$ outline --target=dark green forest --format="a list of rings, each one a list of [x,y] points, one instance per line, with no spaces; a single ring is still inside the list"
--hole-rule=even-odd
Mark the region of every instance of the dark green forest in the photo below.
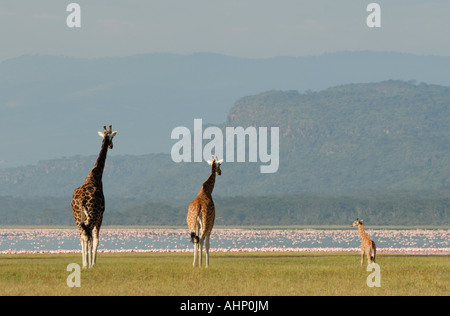
[[[444,226],[449,225],[450,205],[450,198],[438,196],[415,196],[407,192],[399,192],[388,195],[384,194],[369,196],[323,196],[304,194],[281,196],[249,197],[240,196],[223,198],[215,198],[216,214],[215,225],[234,226],[238,225],[267,226],[280,225],[284,226],[295,225],[328,225],[347,226],[357,217],[372,225],[393,225],[416,226],[431,225]],[[27,199],[0,197],[0,205],[2,205],[2,214],[1,225],[74,225],[70,204],[70,198],[33,198]],[[141,205],[137,205],[122,209],[119,207],[131,204],[116,198],[107,200],[103,223],[105,225],[185,225],[186,221],[187,207],[190,201],[183,205],[171,206],[166,204],[149,202]]]
[[[223,175],[217,178],[213,195],[216,205],[216,225],[345,225],[357,216],[374,225],[449,225],[450,171],[450,87],[391,80],[377,83],[343,85],[316,92],[270,91],[240,99],[234,105],[221,128],[233,126],[253,126],[280,127],[280,165],[277,173],[261,175],[258,163],[224,163],[222,167]],[[207,163],[174,163],[169,154],[114,156],[112,151],[108,157],[103,178],[107,207],[103,223],[113,225],[184,225],[188,206],[210,173]],[[73,224],[70,206],[71,194],[82,182],[97,159],[94,155],[69,157],[44,161],[34,165],[0,170],[0,225],[57,224]],[[120,147],[120,139],[114,145]]]

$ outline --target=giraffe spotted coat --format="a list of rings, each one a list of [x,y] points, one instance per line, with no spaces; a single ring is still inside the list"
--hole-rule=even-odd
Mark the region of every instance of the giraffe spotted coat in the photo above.
[[[363,224],[363,220],[356,219],[356,220],[349,226],[354,227],[358,226],[358,230],[361,238],[361,265],[363,265],[364,259],[364,254],[367,256],[368,264],[375,263],[376,249],[375,243],[371,240],[367,233],[365,232]]]
[[[86,178],[83,185],[75,189],[71,204],[74,218],[80,234],[80,241],[82,249],[82,259],[84,268],[93,267],[96,263],[96,257],[99,240],[99,233],[102,222],[105,205],[102,183],[102,176],[105,164],[108,148],[112,150],[113,146],[112,140],[117,132],[112,132],[112,125],[107,130],[105,125],[102,132],[98,132],[103,138],[101,150],[95,165]]]
[[[194,244],[194,259],[193,266],[195,267],[198,261],[198,266],[202,267],[202,249],[204,241],[205,243],[206,267],[209,266],[210,235],[214,225],[215,215],[215,206],[212,197],[212,193],[215,184],[216,174],[221,175],[220,165],[222,164],[223,160],[218,160],[213,158],[213,160],[208,162],[211,166],[211,173],[207,180],[203,184],[201,189],[197,196],[190,204],[188,209],[187,220],[188,227],[191,235],[191,240]],[[199,261],[198,256],[200,256]]]

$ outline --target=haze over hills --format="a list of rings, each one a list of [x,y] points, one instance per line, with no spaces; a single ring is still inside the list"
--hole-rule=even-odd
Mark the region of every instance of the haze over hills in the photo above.
[[[202,118],[204,123],[222,124],[234,102],[243,96],[254,95],[271,90],[319,91],[333,86],[350,83],[375,82],[391,79],[414,80],[431,84],[450,85],[450,58],[383,52],[342,52],[309,57],[281,57],[265,59],[245,59],[207,53],[187,55],[161,54],[150,54],[116,58],[80,59],[57,56],[24,56],[0,62],[0,168],[36,164],[38,161],[78,155],[91,155],[98,150],[96,131],[106,124],[111,124],[118,131],[117,142],[121,144],[110,155],[141,155],[153,153],[168,153],[173,143],[170,137],[171,130],[178,126],[192,127],[194,118]]]
[[[374,83],[341,85],[316,92],[281,91],[273,90],[241,98],[236,102],[221,127],[238,126],[280,126],[280,165],[277,173],[261,175],[258,163],[224,163],[222,167],[223,175],[217,179],[214,195],[222,209],[222,224],[329,224],[356,214],[367,215],[379,224],[449,224],[450,199],[446,197],[450,191],[450,130],[450,87],[403,81],[390,80]],[[169,154],[149,154],[145,155],[109,155],[104,175],[104,190],[109,195],[110,224],[124,215],[133,223],[152,224],[158,221],[167,224],[183,224],[186,206],[198,192],[209,171],[206,163],[174,163]],[[37,165],[0,170],[0,192],[26,204],[34,203],[52,214],[61,214],[56,205],[48,205],[49,196],[56,197],[53,201],[68,203],[74,188],[80,185],[94,163],[97,156],[75,156],[68,158],[42,161]],[[100,139],[97,139],[95,153],[100,149]],[[121,140],[117,139],[114,147],[121,147]],[[15,203],[3,198],[10,206]],[[70,209],[66,218],[70,222]]]
[[[379,83],[342,85],[317,92],[279,91],[270,91],[242,98],[235,102],[222,128],[236,126],[275,126],[280,128],[280,163],[278,171],[273,174],[264,174],[259,171],[263,162],[247,163],[224,163],[223,167],[226,177],[220,178],[220,190],[216,193],[223,196],[244,195],[292,194],[307,192],[321,194],[343,194],[361,191],[386,190],[435,191],[450,190],[450,130],[450,87],[399,81],[384,81]],[[150,154],[146,155],[109,155],[105,172],[105,188],[113,195],[135,197],[140,196],[163,202],[187,198],[198,191],[198,187],[191,188],[190,183],[200,182],[208,171],[205,163],[174,163],[170,154]],[[95,162],[97,156],[78,156],[42,161],[35,165],[0,170],[0,191],[2,195],[23,196],[66,196],[71,194],[74,187],[81,183]],[[96,137],[96,152],[100,151],[101,139]],[[123,143],[118,139],[115,147],[120,147]],[[203,139],[203,146],[210,142]]]
[[[104,177],[104,190],[108,197],[105,224],[127,224],[184,225],[186,206],[196,195],[210,170],[205,163],[174,163],[169,153],[175,141],[169,137],[176,126],[192,128],[195,117],[221,128],[233,126],[276,126],[280,128],[280,166],[275,174],[260,174],[260,163],[224,163],[214,193],[217,208],[221,210],[216,222],[223,225],[334,224],[355,216],[361,216],[375,224],[449,225],[450,159],[449,131],[450,121],[450,58],[379,52],[343,52],[311,57],[282,57],[266,59],[244,59],[206,53],[189,55],[151,54],[117,58],[79,59],[56,56],[24,56],[0,62],[0,220],[0,224],[74,224],[69,203],[74,188],[80,185],[95,162],[102,142],[95,132],[110,123],[118,132],[114,149],[109,152]]]

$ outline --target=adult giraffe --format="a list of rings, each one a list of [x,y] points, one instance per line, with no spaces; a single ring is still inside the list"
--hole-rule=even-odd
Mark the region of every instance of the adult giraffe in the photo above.
[[[191,240],[194,244],[194,257],[193,266],[195,267],[198,261],[198,266],[202,267],[202,252],[203,242],[205,242],[206,263],[206,267],[209,267],[209,259],[210,235],[214,224],[215,214],[215,208],[212,197],[212,193],[215,183],[216,174],[221,175],[220,165],[222,164],[223,160],[218,160],[216,156],[212,161],[208,161],[208,164],[211,165],[211,173],[207,180],[203,184],[201,189],[197,196],[190,204],[188,209],[187,220],[188,227],[191,235]],[[200,260],[197,259],[200,254]]]
[[[82,249],[82,256],[83,268],[90,268],[96,265],[96,257],[99,241],[99,233],[105,208],[105,203],[102,185],[102,176],[108,149],[112,149],[114,145],[112,141],[117,132],[112,130],[111,124],[107,130],[105,125],[102,132],[98,132],[103,139],[102,146],[97,161],[95,165],[86,178],[83,185],[75,190],[71,202],[74,218],[80,234],[80,241]]]

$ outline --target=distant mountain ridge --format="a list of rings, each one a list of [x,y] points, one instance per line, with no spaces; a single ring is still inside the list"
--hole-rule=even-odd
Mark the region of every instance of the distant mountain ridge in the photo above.
[[[90,155],[97,150],[96,140],[92,137],[102,125],[111,124],[119,131],[117,141],[122,143],[111,154],[126,155],[140,155],[152,153],[169,153],[171,145],[170,131],[177,126],[191,126],[194,118],[202,118],[204,123],[222,124],[234,101],[246,95],[252,95],[271,90],[319,91],[334,86],[351,83],[376,82],[390,79],[415,80],[431,84],[450,85],[450,57],[420,56],[399,53],[363,51],[359,52],[344,52],[307,57],[280,57],[264,59],[244,59],[208,53],[200,53],[189,55],[161,54],[146,54],[126,57],[87,59],[81,59],[58,56],[23,56],[0,62],[0,164],[0,168],[34,164],[38,161],[78,155]]]
[[[271,91],[238,99],[221,128],[228,126],[278,126],[280,130],[280,170],[274,174],[260,174],[258,163],[223,163],[224,177],[220,177],[216,194],[224,196],[243,195],[292,194],[307,192],[321,194],[340,194],[378,190],[438,191],[450,189],[450,130],[450,87],[392,80],[378,83],[342,85],[317,92]],[[105,188],[111,195],[146,198],[160,202],[187,199],[198,191],[197,187],[192,188],[191,183],[202,183],[207,172],[207,166],[201,163],[174,163],[169,154],[150,154],[146,155],[108,155],[104,176]],[[68,196],[83,180],[97,158],[93,155],[41,161],[38,165],[0,170],[0,191],[2,195],[23,196]],[[97,142],[96,152],[100,147],[101,139],[94,138]],[[116,147],[121,146],[121,141],[117,140]]]
[[[371,218],[374,224],[448,225],[450,182],[450,87],[405,81],[390,80],[381,82],[342,85],[315,92],[282,91],[273,90],[241,98],[234,105],[221,128],[232,126],[278,126],[280,130],[280,164],[278,172],[273,174],[261,174],[257,163],[222,163],[222,176],[216,178],[214,196],[222,212],[218,221],[225,225],[314,224],[333,224],[353,215]],[[184,223],[185,208],[196,195],[210,172],[207,163],[173,163],[170,154],[148,154],[144,155],[108,155],[104,176],[104,191],[107,196],[108,224],[118,224],[126,213],[127,224],[147,224],[180,225]],[[0,217],[7,224],[29,223],[32,219],[22,217],[33,212],[40,223],[70,223],[70,197],[74,189],[81,184],[96,160],[96,155],[86,156],[77,155],[67,158],[46,160],[30,166],[0,169]],[[99,152],[101,140],[94,137],[96,144],[95,152]],[[118,138],[115,147],[122,145]]]

